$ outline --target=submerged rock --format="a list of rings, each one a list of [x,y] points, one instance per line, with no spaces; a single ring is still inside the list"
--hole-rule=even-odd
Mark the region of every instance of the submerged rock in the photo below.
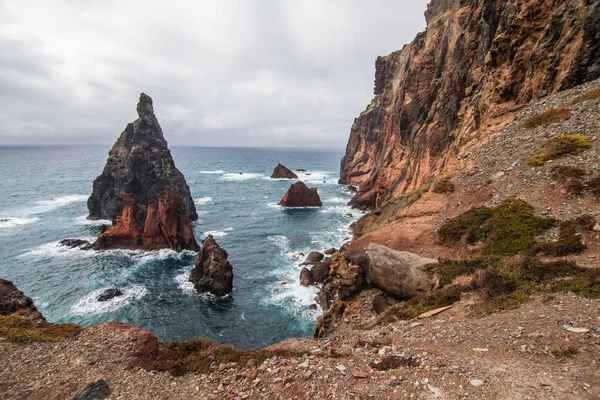
[[[292,184],[278,205],[285,207],[295,208],[308,207],[321,207],[322,203],[318,194],[316,188],[308,188],[303,182],[299,181],[296,183]]]
[[[392,296],[401,299],[414,297],[419,294],[427,292],[435,288],[436,282],[426,269],[425,265],[439,262],[434,259],[425,258],[413,253],[402,251],[397,251],[381,245],[372,243],[368,246],[367,255],[369,259],[368,266],[367,279],[369,284],[382,290]]]
[[[279,163],[275,168],[271,176],[271,178],[276,179],[298,179],[298,177],[296,174],[286,167]]]
[[[113,226],[103,230],[94,245],[94,249],[124,248],[153,250],[167,248],[179,251],[186,249],[197,251],[199,247],[192,232],[191,223],[198,218],[195,207],[183,174],[176,168],[160,126],[153,110],[152,99],[142,92],[137,108],[139,118],[128,125],[110,151],[103,173],[94,180],[92,196],[88,199],[89,219],[109,219],[114,221]]]
[[[194,283],[195,288],[200,292],[208,292],[215,295],[220,296],[226,295],[232,291],[233,283],[233,269],[228,260],[228,253],[217,244],[212,235],[208,235],[202,243],[202,248],[195,261],[195,267],[191,272],[189,279],[190,282]]]
[[[107,301],[115,297],[121,296],[123,295],[122,291],[117,288],[111,288],[106,290],[96,299],[100,302]]]
[[[92,245],[89,241],[82,239],[64,239],[59,242],[59,245],[71,248],[79,248],[83,250],[88,250],[92,249]]]

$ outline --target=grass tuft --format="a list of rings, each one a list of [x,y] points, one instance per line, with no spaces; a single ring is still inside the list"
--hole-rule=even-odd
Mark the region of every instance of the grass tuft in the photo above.
[[[530,129],[543,125],[547,125],[558,122],[562,120],[571,112],[571,108],[555,108],[547,111],[543,113],[528,119],[523,123],[523,127]]]
[[[578,354],[580,352],[578,348],[573,347],[561,348],[563,347],[559,348],[556,348],[551,350],[551,354],[557,358],[561,359],[566,358],[572,358]]]
[[[528,160],[528,164],[534,166],[543,166],[547,161],[570,155],[576,155],[592,147],[591,142],[585,136],[579,135],[561,135],[563,134],[552,137],[546,144],[546,151],[533,156]]]

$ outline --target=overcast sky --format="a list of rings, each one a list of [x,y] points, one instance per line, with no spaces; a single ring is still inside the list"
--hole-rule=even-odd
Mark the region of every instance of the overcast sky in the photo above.
[[[127,124],[136,118],[135,108],[140,92],[149,93],[166,138],[171,145],[211,146],[344,147],[354,118],[365,108],[373,96],[374,65],[376,57],[399,49],[425,27],[424,13],[428,0],[319,0],[217,0],[211,1],[141,0],[0,0],[0,145],[25,144],[112,144]]]

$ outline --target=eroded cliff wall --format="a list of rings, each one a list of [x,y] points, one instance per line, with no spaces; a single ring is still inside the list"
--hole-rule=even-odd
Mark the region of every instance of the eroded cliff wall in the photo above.
[[[387,199],[397,197],[417,187],[442,171],[447,163],[459,154],[462,148],[476,140],[485,139],[488,127],[503,123],[502,116],[533,100],[582,83],[600,77],[600,0],[432,0],[426,12],[427,29],[401,50],[376,60],[374,99],[353,124],[345,155],[341,164],[340,183],[357,185],[361,188],[353,200],[356,206],[377,207]]]

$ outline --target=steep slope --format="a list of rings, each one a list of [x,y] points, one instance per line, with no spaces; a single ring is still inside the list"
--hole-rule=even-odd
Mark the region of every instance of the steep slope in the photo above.
[[[426,12],[427,29],[401,50],[376,60],[374,100],[353,124],[345,156],[342,161],[340,183],[357,185],[361,188],[351,203],[363,207],[377,207],[387,200],[415,189],[453,162],[465,146],[474,141],[482,141],[507,120],[506,115],[533,100],[600,77],[600,1],[574,0],[561,1],[539,0],[432,0]]]

